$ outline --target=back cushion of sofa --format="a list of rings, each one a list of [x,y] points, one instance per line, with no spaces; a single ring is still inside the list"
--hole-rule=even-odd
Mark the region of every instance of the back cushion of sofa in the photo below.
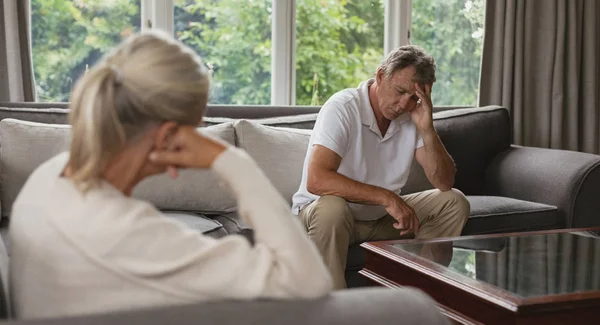
[[[314,126],[318,114],[310,113],[312,114],[308,114],[285,116],[264,118],[250,119],[244,119],[251,121],[264,125],[278,127],[290,128],[299,129],[306,129],[311,130]],[[240,119],[236,119],[224,117],[205,117],[204,120],[204,124],[208,126],[222,123],[231,122],[235,122]]]
[[[136,186],[133,193],[134,197],[151,202],[160,209],[167,210],[181,210],[198,212],[210,214],[236,211],[236,200],[214,172],[210,170],[179,170],[179,177],[175,180],[171,179],[166,173],[149,177]],[[232,123],[225,123],[199,129],[208,136],[219,138],[232,145],[235,145],[235,137]]]
[[[70,142],[70,125],[48,124],[10,119],[0,120],[0,197],[2,217],[10,216],[12,204],[30,174],[41,164],[50,158],[60,153],[68,150]]]
[[[459,189],[466,194],[483,194],[483,179],[486,167],[494,156],[510,146],[510,122],[507,109],[497,106],[446,110],[434,113],[434,125],[444,145],[456,163],[457,171],[454,187]],[[422,167],[414,159],[407,183],[402,190],[403,195],[434,188],[428,180]]]
[[[511,128],[507,109],[497,106],[490,106],[477,108],[458,109],[434,113],[434,125],[447,150],[453,158],[457,167],[457,172],[454,187],[459,189],[466,194],[484,194],[484,176],[486,167],[496,154],[508,148],[511,142],[510,132]]]
[[[61,107],[45,107],[41,108],[19,107],[0,107],[0,120],[7,119],[14,119],[41,123],[54,124],[68,124],[68,114],[69,110]],[[60,104],[55,106],[61,106]]]
[[[35,123],[11,119],[0,120],[0,196],[2,217],[10,216],[12,204],[29,175],[42,163],[61,152],[68,151],[69,147],[71,129],[69,125]],[[165,175],[153,176],[141,182],[134,190],[134,196],[151,202],[160,209],[167,210],[183,210],[203,212],[229,212],[235,210],[236,203],[234,199],[226,189],[220,186],[220,182],[212,171],[205,170],[181,170],[179,178],[174,181]],[[232,123],[223,124],[199,129],[209,136],[220,138],[230,144],[234,144],[235,137]]]
[[[303,165],[310,138],[311,131],[299,129],[276,127],[264,125],[256,121],[246,120],[238,120],[234,125],[238,146],[248,152],[287,201],[291,204],[292,197],[298,189],[301,179]]]

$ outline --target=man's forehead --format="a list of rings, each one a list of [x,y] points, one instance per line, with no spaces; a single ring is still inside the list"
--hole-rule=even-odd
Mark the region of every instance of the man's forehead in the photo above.
[[[393,86],[397,88],[401,88],[407,91],[413,92],[415,89],[415,85],[414,76],[416,72],[414,67],[408,67],[397,71],[393,73],[389,80]]]
[[[403,88],[406,90],[414,90],[415,86],[415,82],[414,78],[417,71],[412,65],[407,67],[399,70],[394,71],[390,77],[390,80],[395,87]]]

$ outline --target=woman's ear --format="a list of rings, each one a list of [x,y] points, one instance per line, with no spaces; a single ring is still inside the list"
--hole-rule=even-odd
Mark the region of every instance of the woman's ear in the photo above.
[[[163,123],[159,126],[155,136],[154,147],[157,149],[170,149],[173,147],[174,135],[177,133],[179,126],[176,122],[169,121]]]

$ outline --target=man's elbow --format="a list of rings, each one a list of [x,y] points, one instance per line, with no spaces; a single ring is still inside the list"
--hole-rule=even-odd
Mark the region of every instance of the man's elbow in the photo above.
[[[453,186],[453,184],[448,185],[446,184],[439,184],[441,185],[437,186],[437,189],[441,191],[441,192],[445,192],[451,190]]]
[[[322,196],[323,188],[323,178],[318,176],[313,173],[308,176],[307,181],[307,191],[313,195]]]
[[[453,188],[455,181],[455,176],[456,170],[452,170],[454,171],[443,180],[439,182],[438,186],[436,186],[440,191],[445,192],[450,190]]]
[[[440,190],[444,192],[452,189],[455,183],[455,176],[454,174],[446,180],[441,185],[441,186]]]

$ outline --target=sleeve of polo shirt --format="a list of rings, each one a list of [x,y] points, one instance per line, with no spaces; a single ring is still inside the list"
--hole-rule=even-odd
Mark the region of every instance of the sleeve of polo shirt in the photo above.
[[[351,126],[350,119],[343,104],[334,102],[327,102],[321,109],[313,130],[313,145],[321,145],[333,151],[341,157],[344,157],[347,150]]]

